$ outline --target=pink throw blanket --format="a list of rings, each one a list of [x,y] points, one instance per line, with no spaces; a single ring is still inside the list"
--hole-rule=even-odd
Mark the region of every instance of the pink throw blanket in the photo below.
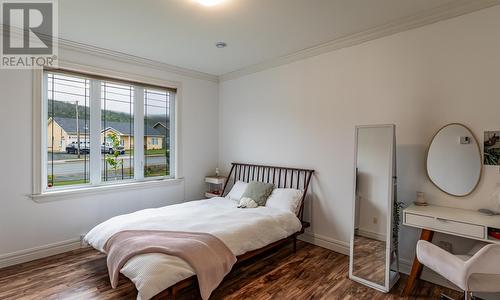
[[[197,275],[201,295],[204,300],[208,299],[213,290],[220,284],[223,279],[230,271],[237,259],[227,246],[219,238],[207,233],[196,233],[169,231],[141,230],[125,230],[117,233],[110,237],[103,248],[107,254],[107,263],[111,284],[114,289],[118,285],[119,272],[128,260],[136,255],[150,253],[161,253],[178,257],[186,261],[195,271]]]

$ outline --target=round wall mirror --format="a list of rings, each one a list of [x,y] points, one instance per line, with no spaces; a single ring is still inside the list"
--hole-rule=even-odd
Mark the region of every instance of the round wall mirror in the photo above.
[[[430,179],[438,188],[444,192],[454,196],[466,196],[473,192],[480,180],[481,176],[482,162],[479,144],[471,131],[465,125],[453,123],[445,126],[438,131],[434,137],[429,147],[427,158],[427,173]]]

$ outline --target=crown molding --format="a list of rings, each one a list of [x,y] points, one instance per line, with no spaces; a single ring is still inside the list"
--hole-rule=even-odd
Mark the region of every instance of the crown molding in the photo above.
[[[158,70],[172,73],[183,76],[215,82],[218,82],[218,76],[211,74],[184,68],[154,60],[144,58],[137,56],[103,48],[59,38],[58,44],[59,48],[73,51],[95,55],[108,59],[129,63]]]
[[[101,57],[106,59],[129,63],[144,67],[150,68],[192,78],[206,80],[214,82],[218,82],[218,76],[190,69],[180,67],[157,61],[121,52],[90,45],[69,40],[67,39],[59,38],[54,41],[56,49],[62,49]],[[4,30],[10,30],[10,33],[19,38],[23,38],[24,30],[17,27],[11,27],[1,24],[0,25],[0,36],[4,35]],[[42,34],[42,37],[47,39],[50,37]],[[60,58],[64,61],[64,57]]]
[[[283,56],[268,60],[233,71],[219,76],[219,81],[226,81],[238,78],[247,75],[294,62],[336,50],[353,46],[373,40],[398,33],[427,25],[473,12],[500,4],[500,0],[458,0],[442,6],[388,23],[367,30],[343,37],[305,49]]]
[[[137,56],[73,41],[65,39],[59,38],[57,42],[59,48],[72,51],[95,55],[109,59],[172,73],[182,76],[214,82],[218,82],[230,80],[254,73],[337,50],[361,44],[373,40],[438,22],[494,6],[500,4],[500,0],[458,0],[442,6],[369,29],[308,48],[283,56],[271,59],[236,70],[219,76],[173,65]],[[1,30],[4,24],[0,24]]]

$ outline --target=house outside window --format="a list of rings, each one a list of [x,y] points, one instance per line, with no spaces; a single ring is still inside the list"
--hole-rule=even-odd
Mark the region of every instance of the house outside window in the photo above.
[[[153,87],[147,85],[69,72],[48,70],[43,72],[44,86],[43,104],[45,108],[46,132],[46,154],[43,163],[46,172],[44,190],[63,188],[77,188],[96,185],[143,180],[147,178],[174,178],[175,167],[171,166],[173,150],[171,138],[167,131],[155,125],[159,123],[168,124],[174,115],[176,89],[169,88]]]

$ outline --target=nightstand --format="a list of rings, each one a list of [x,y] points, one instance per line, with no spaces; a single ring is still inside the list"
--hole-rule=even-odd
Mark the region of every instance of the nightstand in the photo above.
[[[205,193],[205,197],[210,198],[216,197],[220,197],[222,196],[223,188],[227,178],[222,176],[207,176],[206,178],[205,176],[205,181],[207,184],[207,190]]]

